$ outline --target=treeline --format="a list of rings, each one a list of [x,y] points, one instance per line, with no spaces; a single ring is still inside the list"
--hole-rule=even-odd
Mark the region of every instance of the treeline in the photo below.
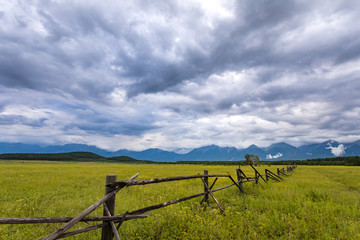
[[[278,161],[264,162],[260,162],[263,164],[280,165],[334,165],[355,166],[360,166],[360,157],[358,156],[352,156],[348,157],[344,157],[326,158],[311,159],[305,160],[292,160]]]
[[[148,160],[138,160],[130,157],[124,156],[119,156],[121,157],[116,157],[106,158],[107,161],[114,162],[128,163],[145,164],[153,164],[158,163],[160,162],[156,162]]]
[[[202,165],[238,165],[245,165],[245,161],[179,161],[175,162],[171,162],[170,164],[185,164]]]
[[[346,157],[324,158],[315,159],[301,160],[293,160],[271,161],[261,161],[257,164],[264,165],[332,165],[355,166],[360,166],[360,157],[358,156],[352,156],[350,157]],[[246,161],[179,161],[172,164],[190,164],[211,165],[246,165]]]

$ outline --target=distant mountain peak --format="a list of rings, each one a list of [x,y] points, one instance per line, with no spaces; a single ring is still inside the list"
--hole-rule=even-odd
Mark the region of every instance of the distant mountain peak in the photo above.
[[[277,148],[297,148],[287,143],[283,142],[278,142],[280,143],[276,143],[272,144],[268,147],[265,149],[269,150]]]
[[[150,148],[142,151],[148,151],[159,152],[164,151],[158,148]]]
[[[219,146],[212,144],[213,145],[209,145],[197,148],[193,150],[194,152],[194,150],[197,151],[206,151],[218,149],[220,148]]]
[[[334,140],[328,139],[330,140],[328,140],[322,143],[325,144],[332,144],[330,145],[334,144],[338,144],[340,143]]]
[[[13,143],[0,142],[0,153],[57,153],[80,152],[91,152],[106,157],[126,156],[141,160],[164,161],[172,162],[177,161],[230,161],[243,161],[245,154],[253,154],[258,156],[262,160],[302,160],[312,158],[324,158],[338,156],[360,156],[360,140],[350,143],[341,143],[330,139],[324,142],[305,145],[298,147],[293,146],[285,142],[281,142],[275,143],[266,148],[261,148],[254,144],[251,145],[245,149],[240,149],[233,147],[221,147],[214,144],[205,146],[182,152],[170,151],[165,151],[158,148],[152,148],[141,151],[134,151],[123,149],[116,151],[109,151],[89,145],[83,144],[48,145]]]
[[[279,143],[275,143],[270,146],[293,146],[285,142],[277,142]]]
[[[217,148],[221,148],[217,145],[213,144],[206,146],[203,147],[206,148],[210,148],[212,149]]]
[[[251,144],[247,149],[259,148],[257,145],[253,144]]]

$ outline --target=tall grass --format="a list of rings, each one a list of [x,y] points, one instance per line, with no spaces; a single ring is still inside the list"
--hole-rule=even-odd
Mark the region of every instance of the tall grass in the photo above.
[[[360,239],[360,167],[335,167],[299,166],[285,181],[277,183],[271,180],[269,184],[259,181],[264,187],[250,183],[244,184],[246,194],[242,194],[235,187],[214,193],[225,210],[225,215],[220,214],[215,203],[210,199],[210,206],[199,205],[201,197],[151,212],[148,218],[128,221],[121,226],[120,233],[122,239]],[[125,180],[140,171],[139,179],[196,174],[203,173],[204,168],[209,170],[209,174],[231,174],[235,179],[235,166],[229,166],[113,164],[87,163],[24,162],[2,161],[0,165],[0,217],[61,217],[77,215],[104,195],[105,178],[107,174],[117,174],[119,180]],[[125,188],[118,193],[116,199],[116,214],[202,192],[204,188],[200,179]],[[63,224],[31,224],[29,225],[0,225],[0,239],[34,239],[47,236]],[[100,239],[101,231],[93,231],[88,233],[75,236],[67,239]],[[231,184],[228,179],[219,179],[215,187]],[[275,172],[276,166],[257,167],[262,174],[266,168]],[[254,176],[254,171],[249,167],[242,167],[246,174]],[[102,210],[98,208],[91,216],[102,215]],[[81,223],[74,228],[86,227],[87,223]]]

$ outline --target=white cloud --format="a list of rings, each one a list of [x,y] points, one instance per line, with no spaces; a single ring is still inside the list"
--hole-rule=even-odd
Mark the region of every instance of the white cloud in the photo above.
[[[279,152],[280,153],[278,153],[274,155],[268,154],[266,155],[266,159],[276,159],[283,156],[283,154]]]
[[[330,149],[333,155],[337,157],[342,155],[346,153],[345,152],[346,147],[342,144],[340,144],[336,147],[331,146],[330,142],[329,144],[328,142],[328,146],[330,146],[325,149]]]

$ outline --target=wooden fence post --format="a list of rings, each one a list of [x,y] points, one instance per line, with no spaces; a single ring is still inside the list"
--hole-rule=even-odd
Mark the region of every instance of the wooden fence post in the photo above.
[[[258,177],[258,173],[259,172],[255,171],[255,183],[258,184],[259,176]]]
[[[269,179],[267,169],[265,169],[266,182],[268,182]]]
[[[244,189],[242,179],[242,175],[240,170],[240,166],[239,165],[239,169],[236,169],[236,173],[239,187],[241,188],[242,192],[244,192]]]
[[[208,188],[209,184],[208,177],[206,176],[204,178],[204,191],[205,193],[204,198],[204,202],[209,203],[209,199]],[[209,175],[208,174],[208,170],[204,170],[204,175]]]
[[[108,224],[102,228],[102,236],[101,240],[112,240],[114,235],[113,231],[110,224]],[[115,195],[109,199],[105,202],[112,217],[114,215],[115,211],[115,199],[116,195]],[[107,175],[106,178],[106,185],[114,183],[117,179],[117,175]],[[116,188],[107,186],[105,188],[105,195],[113,191]],[[108,215],[106,210],[104,206],[103,216],[108,216]]]

